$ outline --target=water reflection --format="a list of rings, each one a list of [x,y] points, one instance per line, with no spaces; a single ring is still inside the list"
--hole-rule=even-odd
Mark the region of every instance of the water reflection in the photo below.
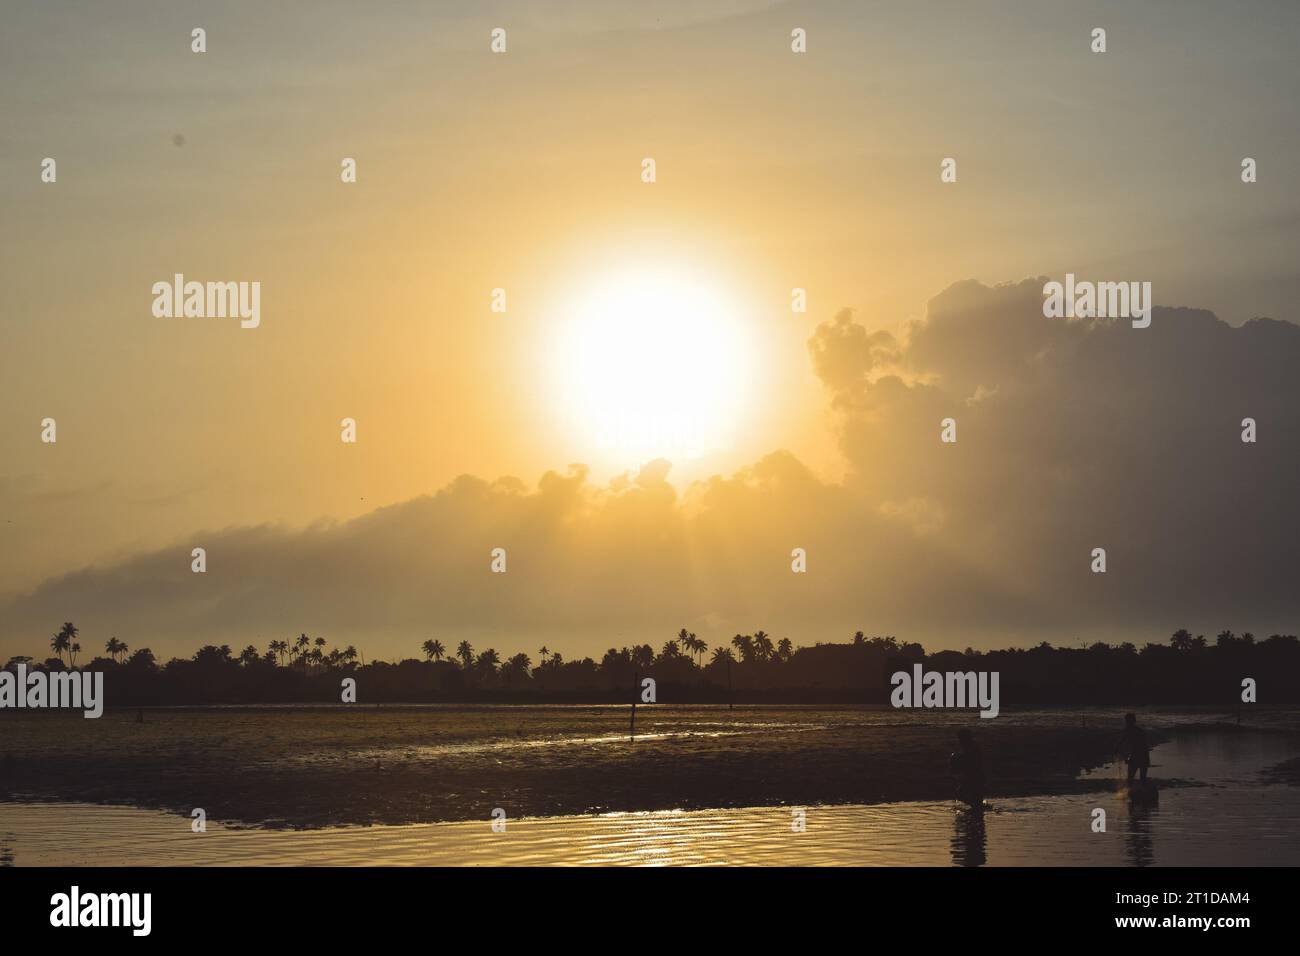
[[[0,804],[0,865],[99,866],[180,865],[832,865],[1011,866],[1300,865],[1300,787],[1260,784],[1258,771],[1295,753],[1295,741],[1282,735],[1204,733],[1178,738],[1153,750],[1153,775],[1164,782],[1159,805],[1133,804],[1115,787],[1123,782],[1124,768],[1114,764],[1083,776],[1097,785],[1093,793],[992,799],[978,812],[952,801],[806,807],[807,831],[793,832],[790,807],[663,811],[510,820],[505,833],[493,833],[487,820],[401,826],[335,827],[304,831],[234,828],[209,820],[207,834],[193,835],[188,817],[136,808],[66,804]],[[1092,830],[1095,809],[1105,808],[1110,824],[1106,833]]]
[[[984,865],[987,861],[986,843],[987,837],[983,807],[965,807],[956,813],[952,845],[952,861],[954,866],[975,867]]]
[[[1158,805],[1130,802],[1126,824],[1126,857],[1129,864],[1136,867],[1146,867],[1152,865],[1156,859],[1154,842],[1155,818],[1158,813]]]

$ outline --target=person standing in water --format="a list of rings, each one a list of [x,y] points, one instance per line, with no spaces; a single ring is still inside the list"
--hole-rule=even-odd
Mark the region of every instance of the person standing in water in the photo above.
[[[1131,784],[1136,774],[1140,774],[1140,782],[1146,784],[1150,761],[1149,748],[1144,730],[1138,726],[1135,713],[1126,713],[1125,718],[1125,728],[1120,738],[1120,750],[1127,762],[1127,782]]]
[[[970,730],[963,728],[956,733],[960,749],[950,756],[950,765],[957,781],[957,799],[974,808],[982,807],[985,785],[981,754]]]

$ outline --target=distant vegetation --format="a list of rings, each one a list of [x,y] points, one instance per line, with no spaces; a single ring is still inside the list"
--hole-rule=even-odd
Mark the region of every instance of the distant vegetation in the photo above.
[[[655,678],[659,703],[737,701],[887,703],[892,672],[920,663],[932,671],[999,671],[1002,707],[1096,704],[1201,704],[1236,707],[1243,677],[1257,681],[1260,704],[1300,704],[1300,643],[1295,635],[1273,635],[1265,640],[1224,630],[1212,641],[1179,629],[1166,644],[1060,648],[1044,643],[1028,649],[926,653],[921,645],[856,633],[849,643],[823,643],[796,648],[788,638],[774,639],[762,631],[735,637],[715,648],[683,629],[657,652],[648,644],[609,650],[600,658],[568,659],[542,646],[535,661],[525,652],[503,659],[495,648],[479,650],[463,639],[453,648],[434,638],[422,642],[422,659],[361,662],[356,647],[331,648],[323,637],[271,641],[264,651],[251,645],[236,653],[228,645],[202,647],[190,658],[160,663],[148,648],[134,650],[113,636],[104,645],[105,654],[82,663],[79,669],[105,671],[109,707],[168,704],[338,702],[342,677],[356,678],[359,702],[628,702],[639,678]],[[13,671],[20,662],[49,672],[76,668],[81,647],[79,630],[69,621],[49,641],[54,655],[42,662],[15,656],[5,666]]]

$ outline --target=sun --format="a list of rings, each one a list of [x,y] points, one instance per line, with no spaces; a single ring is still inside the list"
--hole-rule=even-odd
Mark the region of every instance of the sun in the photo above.
[[[561,323],[550,365],[561,420],[587,454],[628,468],[660,456],[679,463],[728,448],[746,411],[753,371],[750,335],[736,302],[717,281],[682,270],[636,268],[610,274],[577,296]]]

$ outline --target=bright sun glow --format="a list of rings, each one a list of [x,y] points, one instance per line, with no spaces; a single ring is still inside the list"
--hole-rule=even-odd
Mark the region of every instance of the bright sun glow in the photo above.
[[[681,462],[725,448],[733,438],[745,407],[752,370],[752,351],[746,328],[733,303],[712,284],[677,271],[664,275],[637,269],[608,278],[579,298],[558,337],[551,369],[564,417],[590,451],[632,467],[658,456]]]

